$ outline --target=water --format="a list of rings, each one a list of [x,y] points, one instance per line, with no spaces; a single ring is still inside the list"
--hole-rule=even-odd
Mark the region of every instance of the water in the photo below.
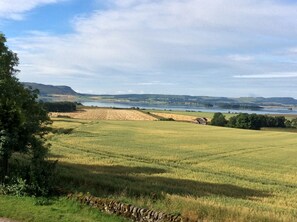
[[[258,110],[242,109],[224,109],[219,107],[209,108],[201,107],[181,106],[159,105],[139,104],[138,102],[137,104],[131,103],[116,103],[106,102],[91,101],[87,102],[82,102],[83,105],[88,106],[104,107],[121,108],[125,108],[138,107],[142,109],[149,109],[164,110],[185,111],[206,112],[211,112],[232,113],[247,113],[252,114],[250,113],[263,114],[297,114],[297,110],[291,110],[284,108],[278,107],[280,108],[267,108]]]
[[[83,102],[81,103],[85,106],[90,106],[103,107],[118,108],[130,108],[134,106],[131,105],[124,104],[118,103],[114,103],[104,102],[100,102],[94,101],[96,102],[91,101],[93,102]]]

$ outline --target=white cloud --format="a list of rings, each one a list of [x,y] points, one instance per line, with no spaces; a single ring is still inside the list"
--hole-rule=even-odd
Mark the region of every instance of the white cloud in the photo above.
[[[243,62],[248,62],[253,60],[255,59],[251,56],[245,55],[229,55],[227,58],[234,61]]]
[[[245,75],[237,75],[233,76],[234,78],[251,79],[267,79],[284,78],[296,78],[297,76],[297,72],[280,72],[278,73],[273,73],[261,74]]]
[[[175,83],[165,82],[155,81],[151,81],[153,82],[143,82],[132,84],[131,85],[146,86],[171,86],[176,85]]]
[[[73,34],[54,36],[48,34],[32,33],[25,37],[13,39],[11,44],[18,53],[22,64],[31,64],[30,69],[21,65],[21,78],[28,79],[30,75],[56,76],[57,79],[59,75],[73,76],[73,81],[81,75],[91,79],[102,87],[109,86],[108,80],[123,91],[127,91],[128,84],[158,86],[161,91],[171,84],[164,85],[170,78],[170,82],[185,82],[183,89],[187,91],[186,81],[191,82],[196,80],[203,84],[207,84],[209,80],[201,76],[211,76],[219,82],[228,78],[232,79],[232,73],[243,73],[233,77],[240,78],[270,78],[281,74],[273,74],[275,61],[271,57],[272,52],[288,47],[288,42],[296,42],[297,26],[297,4],[287,4],[281,1],[271,0],[262,1],[250,0],[214,0],[210,1],[200,0],[108,0],[113,4],[107,9],[98,9],[87,15],[75,17],[72,22],[73,26]],[[58,0],[23,1],[29,5],[22,4],[13,11],[13,6],[9,7],[12,13],[17,15],[41,4],[58,2]],[[288,77],[296,77],[288,74],[297,67],[287,65],[284,70]],[[250,64],[259,53],[265,62]],[[153,73],[154,79],[159,79],[164,84],[153,82],[148,73]],[[0,14],[5,11],[5,4],[0,4]],[[262,75],[245,75],[248,73],[273,73]],[[286,61],[285,54],[281,61]],[[17,1],[11,1],[14,6]]]
[[[31,10],[36,7],[47,4],[58,3],[56,2],[66,1],[64,0],[1,0],[0,3],[0,19],[3,18],[8,19],[19,20],[23,19],[24,13],[25,13]]]
[[[293,48],[289,48],[287,51],[287,53],[292,54],[297,54],[297,47],[291,47]]]

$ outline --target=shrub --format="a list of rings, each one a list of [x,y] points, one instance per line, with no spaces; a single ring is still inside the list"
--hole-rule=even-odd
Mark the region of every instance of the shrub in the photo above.
[[[225,126],[227,123],[227,121],[225,117],[222,113],[215,113],[212,119],[210,124],[216,126]]]

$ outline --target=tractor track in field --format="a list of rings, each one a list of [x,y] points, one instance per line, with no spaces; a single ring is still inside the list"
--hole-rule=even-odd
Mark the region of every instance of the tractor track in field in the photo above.
[[[213,154],[207,154],[199,156],[199,162],[205,162],[213,160],[217,160],[226,158],[239,155],[246,154],[254,153],[260,151],[270,150],[270,148],[264,147],[266,148],[262,148],[252,149],[254,148],[249,149],[245,148],[229,151],[222,152]],[[186,160],[190,158],[186,158],[182,160]],[[211,158],[208,158],[209,157]],[[209,159],[206,159],[207,158]]]
[[[217,171],[213,171],[208,169],[199,167],[200,168],[189,168],[188,164],[184,164],[180,162],[179,163],[173,162],[161,160],[152,159],[143,157],[137,157],[132,155],[122,154],[115,154],[111,152],[105,151],[101,151],[95,150],[97,151],[90,150],[86,151],[85,149],[76,147],[75,150],[78,150],[82,152],[85,152],[97,155],[105,156],[105,158],[110,158],[110,157],[122,160],[124,160],[132,162],[137,162],[149,164],[157,163],[159,165],[164,167],[168,169],[172,168],[176,169],[180,169],[196,173],[203,173],[211,175],[215,175],[220,176],[224,178],[228,177],[231,178],[238,180],[247,181],[253,183],[259,183],[265,185],[270,185],[275,186],[280,185],[284,186],[288,188],[292,188],[296,189],[297,188],[297,184],[291,184],[279,183],[281,182],[277,180],[267,179],[260,179],[243,176],[228,172]],[[64,148],[70,149],[73,150],[73,146],[70,147],[67,143],[64,143],[60,142]]]

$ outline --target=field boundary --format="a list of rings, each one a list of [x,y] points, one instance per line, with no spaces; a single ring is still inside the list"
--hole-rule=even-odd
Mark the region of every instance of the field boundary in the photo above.
[[[104,212],[111,214],[116,214],[116,215],[131,219],[134,221],[151,222],[183,222],[190,221],[186,218],[184,218],[179,214],[176,215],[172,214],[168,214],[151,210],[145,208],[141,208],[131,205],[108,199],[105,199],[92,196],[89,194],[68,194],[67,199],[78,201],[82,204],[90,206]]]

